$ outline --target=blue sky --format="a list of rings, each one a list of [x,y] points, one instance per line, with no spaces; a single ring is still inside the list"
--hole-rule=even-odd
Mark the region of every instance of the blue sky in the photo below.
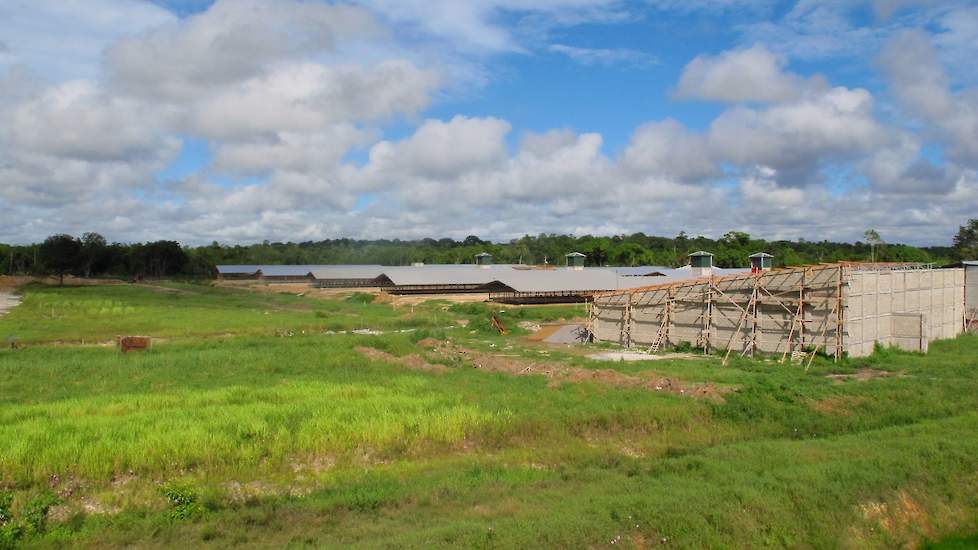
[[[0,242],[32,242],[54,232],[98,231],[120,242],[165,237],[192,243],[363,237],[463,237],[469,234],[500,240],[539,232],[721,235],[733,229],[768,238],[854,240],[873,227],[888,241],[946,245],[957,228],[978,210],[978,71],[973,63],[978,33],[978,8],[973,2],[926,0],[805,1],[733,0],[360,0],[346,5],[314,0],[90,0],[82,2],[10,0],[0,9],[0,214],[12,222],[0,229]]]

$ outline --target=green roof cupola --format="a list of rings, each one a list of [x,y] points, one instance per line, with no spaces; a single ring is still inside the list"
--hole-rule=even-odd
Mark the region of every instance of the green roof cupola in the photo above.
[[[567,267],[574,269],[583,269],[585,263],[586,255],[578,252],[571,252],[565,256]]]
[[[489,267],[492,263],[492,255],[486,252],[482,252],[475,255],[475,262],[477,266],[484,267]]]
[[[763,252],[758,252],[749,256],[751,268],[753,272],[770,270],[772,268],[774,255]]]

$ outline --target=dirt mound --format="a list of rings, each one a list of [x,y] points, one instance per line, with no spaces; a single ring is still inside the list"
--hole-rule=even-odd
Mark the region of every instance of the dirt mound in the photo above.
[[[361,346],[355,348],[357,352],[369,359],[402,365],[412,369],[421,371],[442,373],[448,370],[446,366],[428,363],[425,359],[415,354],[399,357],[377,349]]]
[[[535,375],[548,377],[551,388],[566,383],[591,382],[616,387],[641,388],[653,391],[661,391],[681,395],[722,401],[722,394],[732,390],[725,388],[719,388],[711,384],[691,385],[678,380],[659,376],[653,373],[644,373],[641,377],[610,369],[590,369],[572,366],[550,361],[526,361],[518,356],[497,355],[468,349],[457,346],[450,342],[438,342],[438,346],[433,351],[441,357],[455,363],[469,363],[475,368],[491,372],[500,372],[516,376]]]

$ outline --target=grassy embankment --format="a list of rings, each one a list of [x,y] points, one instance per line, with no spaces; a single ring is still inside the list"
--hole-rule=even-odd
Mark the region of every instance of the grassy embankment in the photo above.
[[[838,366],[819,359],[810,372],[765,361],[738,361],[722,369],[714,359],[607,364],[555,349],[544,354],[581,367],[640,374],[652,371],[682,380],[739,387],[721,402],[591,383],[549,384],[545,377],[515,376],[456,366],[441,373],[415,371],[398,364],[367,360],[354,348],[368,345],[396,355],[423,353],[415,343],[423,338],[450,339],[473,350],[502,350],[517,361],[544,353],[518,338],[496,336],[486,324],[488,307],[431,303],[399,310],[358,297],[332,301],[176,284],[165,289],[123,286],[71,288],[28,287],[23,305],[0,320],[0,337],[15,333],[26,348],[0,352],[0,542],[43,547],[202,544],[405,546],[645,546],[703,546],[885,547],[974,533],[978,528],[978,337],[935,343],[928,357],[892,352]],[[112,348],[62,344],[102,341],[129,332],[168,338],[147,353],[122,355]],[[580,315],[580,307],[507,309],[508,322]],[[852,373],[868,368],[887,375],[864,380],[826,378],[828,373]],[[358,328],[392,331],[381,335],[325,334]]]

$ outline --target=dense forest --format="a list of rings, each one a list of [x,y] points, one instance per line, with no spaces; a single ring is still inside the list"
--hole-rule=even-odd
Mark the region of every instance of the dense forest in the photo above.
[[[424,239],[411,241],[334,239],[315,242],[230,245],[213,244],[199,247],[184,247],[173,241],[141,243],[109,243],[98,233],[87,233],[79,238],[68,235],[53,235],[41,243],[29,245],[0,245],[0,274],[148,277],[210,277],[216,264],[365,264],[406,265],[416,262],[432,263],[472,263],[475,254],[486,251],[492,254],[496,263],[561,264],[569,251],[586,253],[588,265],[651,265],[678,266],[687,264],[687,254],[697,250],[713,252],[718,267],[744,267],[749,254],[760,251],[773,253],[775,266],[796,265],[847,260],[892,262],[903,261],[941,264],[978,257],[978,218],[963,226],[947,247],[919,247],[886,243],[875,231],[867,230],[865,242],[841,243],[822,241],[766,241],[735,230],[716,240],[700,236],[692,237],[682,233],[674,237],[649,236],[642,233],[607,237],[542,234],[495,244],[472,235],[461,241],[449,239]]]

